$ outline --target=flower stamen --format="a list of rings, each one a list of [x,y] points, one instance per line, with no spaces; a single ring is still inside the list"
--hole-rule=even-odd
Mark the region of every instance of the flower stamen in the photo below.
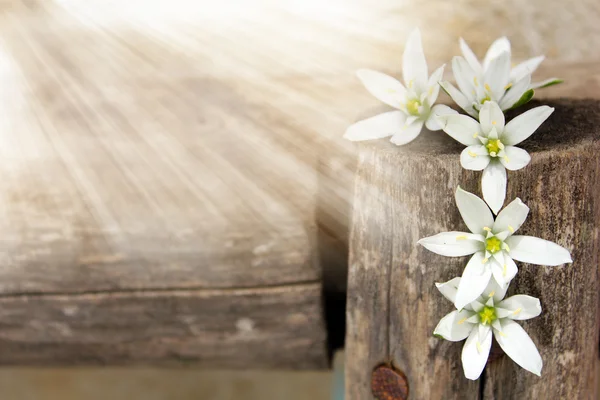
[[[481,310],[478,314],[480,318],[480,323],[484,325],[489,325],[497,319],[495,308],[486,306]]]
[[[492,157],[496,157],[498,152],[504,147],[502,143],[501,143],[499,139],[491,139],[493,140],[489,140],[485,147],[487,148],[488,152]]]
[[[419,114],[419,109],[421,105],[421,103],[418,99],[414,99],[407,102],[406,106],[408,113],[414,116],[418,116],[420,113]]]
[[[497,238],[494,236],[486,240],[486,250],[493,254],[498,253],[501,249],[502,241],[501,241]]]

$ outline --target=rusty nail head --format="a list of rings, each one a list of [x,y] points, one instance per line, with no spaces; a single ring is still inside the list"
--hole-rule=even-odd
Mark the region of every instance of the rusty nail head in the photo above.
[[[371,378],[371,387],[372,393],[377,400],[408,400],[409,388],[407,379],[403,372],[388,365],[380,365],[373,370]]]

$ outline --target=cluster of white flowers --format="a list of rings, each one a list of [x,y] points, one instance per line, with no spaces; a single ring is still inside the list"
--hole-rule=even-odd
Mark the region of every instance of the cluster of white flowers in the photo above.
[[[541,314],[540,300],[526,295],[516,295],[504,299],[510,283],[518,271],[515,261],[548,266],[554,266],[572,262],[569,251],[555,243],[539,238],[515,234],[527,217],[529,209],[518,197],[500,211],[505,202],[507,181],[506,171],[524,168],[531,161],[528,152],[516,146],[533,134],[555,109],[547,106],[534,107],[506,123],[504,111],[518,107],[532,99],[535,89],[562,82],[555,77],[536,84],[531,84],[531,75],[543,60],[544,56],[536,57],[512,67],[510,42],[504,37],[493,42],[481,64],[464,40],[460,39],[460,46],[463,56],[456,56],[452,61],[452,70],[457,86],[442,80],[444,66],[440,67],[429,77],[418,28],[409,37],[403,57],[403,84],[390,76],[371,70],[359,70],[358,76],[371,94],[396,109],[356,123],[347,129],[345,138],[355,141],[369,140],[391,136],[391,142],[397,145],[407,144],[418,136],[424,125],[430,130],[442,130],[467,148],[459,155],[462,168],[482,172],[481,184],[483,199],[458,187],[455,194],[456,204],[469,232],[445,232],[419,240],[419,244],[440,255],[454,257],[472,255],[461,276],[436,286],[445,297],[454,303],[457,310],[445,316],[434,330],[435,335],[451,341],[466,341],[463,347],[462,360],[465,377],[478,380],[486,364],[492,343],[492,332],[502,350],[523,368],[537,375],[541,375],[542,359],[534,343],[515,320],[526,320]],[[434,105],[441,87],[467,115],[461,114],[446,105]]]

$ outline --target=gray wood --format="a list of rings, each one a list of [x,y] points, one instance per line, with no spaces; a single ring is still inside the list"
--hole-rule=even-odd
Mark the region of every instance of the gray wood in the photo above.
[[[95,365],[100,364],[123,365],[129,364],[192,365],[201,367],[314,369],[327,367],[325,356],[326,341],[319,302],[321,287],[318,283],[302,285],[247,289],[155,291],[69,295],[40,295],[0,298],[0,365]]]
[[[443,133],[425,133],[409,146],[398,148],[384,141],[362,145],[360,151],[351,235],[348,305],[347,362],[346,378],[349,400],[370,399],[369,379],[372,369],[381,362],[390,361],[408,377],[411,399],[475,399],[481,396],[492,399],[535,398],[596,398],[597,390],[599,329],[600,317],[598,266],[600,210],[600,103],[596,101],[561,100],[545,102],[557,108],[555,113],[533,136],[521,145],[532,154],[531,164],[523,170],[509,173],[507,200],[519,196],[532,210],[522,230],[524,234],[532,234],[561,244],[572,252],[574,264],[551,268],[519,264],[520,270],[509,293],[522,293],[540,297],[544,311],[541,317],[528,321],[524,325],[541,352],[545,365],[541,379],[518,368],[506,355],[490,363],[478,383],[465,379],[460,362],[461,343],[453,343],[432,337],[432,332],[441,317],[453,310],[453,305],[440,295],[433,285],[460,275],[467,260],[439,256],[416,245],[417,239],[444,231],[465,229],[454,202],[454,191],[458,184],[467,190],[480,194],[480,173],[462,170],[458,156],[463,147]]]

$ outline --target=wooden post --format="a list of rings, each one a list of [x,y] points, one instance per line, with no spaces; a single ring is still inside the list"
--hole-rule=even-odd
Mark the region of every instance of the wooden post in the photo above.
[[[454,308],[435,288],[434,283],[448,280],[461,274],[468,258],[444,258],[416,245],[417,239],[444,231],[466,229],[455,206],[453,194],[458,184],[467,190],[480,194],[480,174],[461,169],[458,156],[463,147],[441,132],[426,132],[408,147],[396,147],[383,140],[361,146],[356,179],[353,220],[351,225],[346,354],[346,378],[347,400],[374,399],[370,391],[372,370],[382,363],[389,363],[404,373],[408,381],[411,399],[494,399],[597,398],[600,308],[599,251],[598,227],[600,220],[600,102],[590,101],[559,100],[545,103],[557,108],[552,116],[523,146],[532,156],[531,164],[523,170],[509,172],[507,202],[519,196],[531,209],[528,219],[521,229],[523,233],[554,241],[570,249],[574,264],[555,267],[543,267],[519,263],[520,271],[508,292],[539,296],[544,311],[540,317],[522,323],[540,350],[544,363],[541,379],[519,368],[505,354],[489,363],[478,382],[469,381],[464,376],[460,361],[462,343],[454,343],[433,337],[432,332],[441,317]]]

